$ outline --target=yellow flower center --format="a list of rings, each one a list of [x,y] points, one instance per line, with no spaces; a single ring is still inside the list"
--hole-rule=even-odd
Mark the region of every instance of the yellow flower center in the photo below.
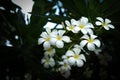
[[[61,36],[57,36],[57,40],[61,40],[63,38]]]
[[[50,53],[52,52],[52,48],[48,48],[50,49],[46,50]]]
[[[83,25],[80,25],[79,28],[82,29],[86,26]]]
[[[75,29],[74,28],[72,25],[68,28],[71,30]]]
[[[93,39],[89,38],[88,41],[88,43],[92,43],[93,41]]]
[[[64,67],[67,67],[67,64],[65,62]]]
[[[78,53],[77,55],[76,53],[74,56],[75,59],[78,59],[79,57]]]
[[[48,37],[44,40],[46,41],[50,41],[50,37]]]
[[[46,59],[46,63],[49,63],[51,61],[48,59]]]
[[[104,27],[107,25],[104,21],[102,24],[103,28]]]

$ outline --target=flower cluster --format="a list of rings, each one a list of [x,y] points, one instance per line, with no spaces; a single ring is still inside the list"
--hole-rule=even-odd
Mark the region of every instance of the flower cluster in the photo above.
[[[81,67],[83,66],[86,61],[86,56],[85,58],[86,53],[93,52],[97,52],[98,49],[100,49],[101,45],[101,42],[95,32],[96,29],[100,29],[102,28],[106,30],[113,29],[114,29],[114,27],[111,23],[110,25],[111,21],[109,19],[105,19],[105,21],[103,18],[99,17],[96,18],[97,21],[94,23],[89,22],[88,18],[86,17],[82,17],[78,20],[72,19],[70,21],[66,20],[62,29],[52,28],[54,29],[47,28],[42,32],[39,39],[38,40],[38,45],[43,44],[44,52],[44,56],[41,61],[45,68],[54,68],[54,70],[59,71],[64,77],[68,77],[70,76],[70,72],[72,68],[72,66]],[[97,54],[99,53],[95,53]]]

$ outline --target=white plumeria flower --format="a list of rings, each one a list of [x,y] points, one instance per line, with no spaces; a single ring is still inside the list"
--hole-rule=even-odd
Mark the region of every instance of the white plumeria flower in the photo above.
[[[106,18],[105,17],[105,21],[103,18],[99,17],[96,18],[98,21],[95,22],[96,25],[101,26],[105,29],[108,30],[111,28],[114,29],[115,28],[111,23],[110,25],[111,22],[112,21]]]
[[[52,57],[53,55],[54,57],[55,51],[56,53],[55,48],[51,47],[49,48],[45,48],[44,51],[45,49],[44,55],[47,56],[48,56],[48,55]]]
[[[40,36],[42,37],[38,39],[38,43],[39,45],[43,43],[43,47],[46,48],[50,48],[51,47],[50,40],[51,39],[50,35],[51,31],[50,28],[46,28],[46,32],[42,32]]]
[[[100,47],[101,43],[100,44],[100,40],[96,39],[97,36],[96,35],[92,35],[88,36],[89,35],[85,35],[81,37],[81,39],[85,39],[80,42],[80,46],[83,47],[87,44],[87,46],[88,50],[93,51],[95,50],[95,45],[98,47]]]
[[[48,58],[50,57],[44,57],[41,61],[42,65],[43,63],[45,68],[54,67],[55,66],[55,62],[53,58],[52,57]]]
[[[67,26],[66,28],[68,31],[72,31],[74,33],[78,33],[78,32],[75,27],[75,24],[73,24],[77,21],[73,19],[72,18],[70,23],[67,19],[65,22]]]
[[[88,18],[84,17],[81,17],[80,20],[77,21],[76,24],[77,27],[74,27],[77,29],[74,29],[80,31],[84,34],[88,34],[86,33],[93,34],[93,32],[91,28],[94,28],[93,24],[88,22]]]
[[[52,45],[56,45],[57,48],[63,48],[64,47],[64,42],[67,42],[68,43],[71,42],[70,38],[68,36],[63,36],[65,32],[65,30],[58,30],[58,31],[57,30],[54,30],[52,31],[51,36],[52,37],[50,41]],[[63,42],[63,41],[65,41]]]
[[[80,50],[76,49],[72,49],[74,50],[68,50],[66,53],[67,56],[69,56],[68,63],[69,61],[70,65],[77,65],[78,67],[82,67],[84,63],[83,61],[86,61],[86,59],[84,55],[82,54],[80,54]]]
[[[60,65],[62,66],[58,69],[62,72],[65,72],[71,70],[71,66],[67,63],[69,62],[63,61],[62,61],[58,63],[60,64],[58,65]]]

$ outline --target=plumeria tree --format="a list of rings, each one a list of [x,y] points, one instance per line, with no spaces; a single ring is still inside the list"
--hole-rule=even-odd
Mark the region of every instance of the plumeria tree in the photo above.
[[[26,20],[28,20],[28,24],[26,24],[25,18],[24,14],[19,6],[15,5],[11,0],[0,0],[0,20],[1,18],[0,27],[0,55],[1,53],[0,62],[0,80],[6,80],[7,77],[10,80],[47,80],[45,79],[54,80],[119,80],[119,66],[118,64],[120,59],[119,50],[120,49],[119,45],[120,37],[119,39],[120,31],[120,21],[120,17],[119,13],[120,11],[119,7],[120,3],[120,0],[33,0],[34,4],[31,12],[27,12],[32,16]],[[51,29],[51,25],[44,26],[49,22],[56,24]],[[11,45],[8,48],[8,43]],[[26,5],[28,3],[22,3]]]

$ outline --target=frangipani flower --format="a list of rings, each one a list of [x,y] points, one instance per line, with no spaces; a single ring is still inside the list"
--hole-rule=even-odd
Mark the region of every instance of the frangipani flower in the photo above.
[[[83,66],[84,62],[82,61],[86,61],[86,59],[84,55],[82,54],[80,54],[80,50],[76,49],[72,49],[74,50],[69,50],[66,52],[66,56],[69,56],[68,63],[69,61],[70,65],[77,65],[79,67]]]
[[[39,45],[43,43],[43,47],[46,48],[50,48],[51,46],[50,41],[51,37],[50,36],[51,30],[48,28],[46,28],[46,32],[42,32],[40,36],[42,37],[38,39],[38,43]]]
[[[87,46],[88,50],[93,51],[95,50],[95,45],[98,47],[100,47],[101,43],[100,44],[100,40],[96,39],[97,36],[93,35],[87,36],[89,35],[85,35],[81,37],[81,39],[85,39],[80,42],[80,46],[83,47],[87,44]]]
[[[58,63],[60,64],[58,65],[60,65],[62,66],[58,69],[62,72],[65,72],[71,70],[71,66],[67,63],[69,62],[63,61],[62,61]]]
[[[109,30],[110,28],[114,29],[114,27],[111,23],[110,25],[111,22],[112,21],[106,18],[105,17],[105,21],[103,18],[99,17],[96,18],[98,21],[97,20],[95,24],[99,26],[102,26],[104,29]]]
[[[53,58],[52,57],[48,58],[50,57],[44,57],[41,61],[42,64],[44,64],[44,67],[47,68],[55,66],[55,62]]]
[[[74,33],[78,33],[78,32],[75,27],[75,24],[73,23],[77,22],[73,19],[72,18],[70,23],[67,19],[65,22],[67,26],[66,28],[68,31],[72,31]]]
[[[69,77],[71,73],[70,74],[71,67],[68,63],[63,61],[62,63],[62,61],[58,63],[60,64],[58,65],[61,65],[59,69],[60,73],[66,78],[68,78]]]
[[[70,38],[68,36],[64,36],[65,30],[58,30],[58,31],[57,30],[52,31],[51,36],[52,38],[51,38],[50,42],[52,45],[56,45],[57,48],[63,48],[64,47],[64,42],[67,42],[68,43],[71,42]],[[63,42],[63,41],[65,41]]]
[[[53,55],[54,57],[55,51],[56,53],[55,48],[51,47],[49,48],[43,49],[45,50],[44,55],[47,56],[48,56],[48,55],[52,57]]]
[[[76,24],[77,27],[74,27],[77,29],[74,29],[80,31],[84,34],[90,33],[88,34],[93,34],[93,32],[91,28],[95,28],[94,27],[91,23],[88,22],[88,18],[84,17],[81,17],[80,20],[77,21]]]

